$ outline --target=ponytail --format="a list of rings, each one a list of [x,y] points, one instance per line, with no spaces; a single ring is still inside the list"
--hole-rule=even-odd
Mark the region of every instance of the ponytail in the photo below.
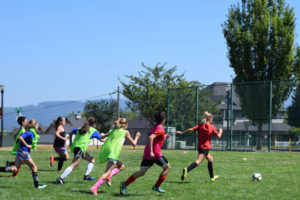
[[[204,123],[208,122],[212,117],[213,119],[213,115],[207,111],[204,112],[204,117],[203,121]]]
[[[27,131],[31,128],[34,128],[35,130],[35,127],[38,122],[35,120],[33,119],[28,122],[26,122],[25,127],[25,128]]]
[[[80,128],[79,133],[80,134],[84,134],[89,131],[91,125],[92,126],[96,124],[96,123],[95,119],[93,117],[89,117],[88,119],[82,127]]]
[[[57,130],[59,126],[61,121],[63,121],[64,117],[58,117],[57,120],[54,120],[53,123],[55,127],[56,131]]]
[[[115,124],[116,128],[121,128],[126,129],[128,125],[128,122],[126,118],[119,118],[119,119],[115,121]]]

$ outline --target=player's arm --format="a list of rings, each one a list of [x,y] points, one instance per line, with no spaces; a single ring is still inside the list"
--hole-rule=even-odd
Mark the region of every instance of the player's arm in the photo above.
[[[155,134],[153,134],[149,136],[149,145],[150,155],[151,157],[155,157],[154,153],[153,152],[153,143],[154,139],[158,136]]]
[[[219,138],[217,139],[220,139],[222,135],[223,130],[220,128],[219,131],[216,136]]]
[[[132,145],[132,146],[136,146],[138,140],[140,136],[140,133],[138,132],[136,133],[135,138],[135,139],[132,138],[129,132],[128,130],[125,136],[129,141]]]
[[[183,131],[176,131],[176,134],[182,134],[194,131],[194,128],[191,128],[187,129]]]
[[[62,131],[62,127],[60,125],[56,132],[56,137],[62,140],[66,141],[68,138],[68,136],[64,137],[61,136],[60,133]]]
[[[23,143],[27,148],[31,149],[32,147],[30,144],[29,146],[21,135],[19,138],[19,141]]]

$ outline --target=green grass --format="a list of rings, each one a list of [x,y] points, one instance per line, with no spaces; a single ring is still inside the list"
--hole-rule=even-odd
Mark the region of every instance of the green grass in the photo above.
[[[161,187],[167,191],[165,194],[160,194],[151,190],[161,171],[161,168],[157,166],[152,167],[145,176],[138,179],[128,187],[128,195],[124,197],[119,195],[119,185],[120,181],[125,181],[131,174],[139,169],[140,164],[143,151],[124,150],[121,154],[121,159],[125,165],[125,169],[112,179],[113,186],[110,188],[105,185],[99,188],[99,195],[96,197],[89,192],[89,187],[96,181],[83,181],[83,176],[87,162],[83,160],[80,165],[70,176],[66,178],[64,185],[55,184],[56,178],[61,174],[55,171],[57,163],[52,167],[49,166],[49,157],[51,154],[55,155],[54,151],[42,151],[32,152],[31,155],[38,167],[38,171],[40,182],[47,185],[47,188],[43,190],[34,189],[30,169],[24,165],[22,166],[17,179],[12,179],[8,173],[0,173],[0,199],[73,199],[156,199],[218,199],[222,200],[227,199],[268,199],[300,199],[300,153],[290,153],[234,152],[220,152],[212,151],[211,153],[214,158],[214,169],[215,175],[220,175],[220,177],[215,183],[211,183],[209,177],[207,167],[207,161],[205,161],[198,167],[188,174],[187,181],[183,182],[180,179],[182,168],[187,167],[190,163],[194,161],[197,155],[197,151],[189,151],[185,154],[181,151],[164,151],[163,153],[170,163],[171,169],[165,181]],[[104,172],[106,165],[100,165],[97,161],[91,175],[97,178]],[[4,166],[6,161],[14,159],[7,151],[0,151],[0,166]],[[252,182],[251,177],[254,172],[261,172],[263,179],[261,182]],[[98,151],[89,151],[93,156],[98,159]],[[65,163],[63,170],[72,162],[70,160]],[[246,162],[241,158],[247,158]]]

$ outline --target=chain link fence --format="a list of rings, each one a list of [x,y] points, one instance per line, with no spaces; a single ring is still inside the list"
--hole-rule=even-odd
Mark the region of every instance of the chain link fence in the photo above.
[[[186,88],[169,88],[168,93],[167,116],[167,127],[173,127],[177,130],[183,130],[193,127],[201,122],[205,111],[211,112],[214,116],[213,124],[218,128],[223,128],[223,134],[220,140],[213,136],[212,143],[213,149],[221,150],[242,151],[253,151],[257,150],[268,151],[300,151],[300,127],[300,109],[300,89],[297,90],[299,81],[261,81],[263,82],[240,83],[236,84],[226,83],[215,83],[211,85],[205,85]],[[176,135],[175,147],[179,149],[197,149],[197,133],[193,132],[181,135]]]

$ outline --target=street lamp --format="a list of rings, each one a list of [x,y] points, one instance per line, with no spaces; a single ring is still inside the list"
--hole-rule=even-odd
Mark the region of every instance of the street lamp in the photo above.
[[[4,95],[4,91],[5,85],[0,85],[1,95],[1,109],[2,113],[1,118],[1,128],[0,143],[0,147],[2,147],[3,134],[4,130],[3,132],[4,127],[3,129],[4,123],[4,105],[3,107],[4,101],[3,97]]]
[[[226,119],[227,123],[227,150],[229,147],[229,110],[230,96],[229,97],[230,93],[230,85],[227,85],[226,88],[227,105]]]

